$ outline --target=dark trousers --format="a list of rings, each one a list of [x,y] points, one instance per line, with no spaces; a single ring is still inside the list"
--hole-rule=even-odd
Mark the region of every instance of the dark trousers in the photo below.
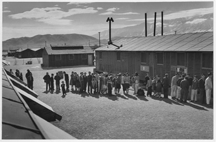
[[[187,90],[181,89],[181,92],[180,101],[182,101],[186,102],[187,100],[189,91]]]
[[[150,86],[149,88],[148,86],[147,95],[147,96],[151,96],[152,94],[152,86]]]
[[[84,80],[83,91],[86,92],[87,82],[85,81]]]
[[[54,82],[50,82],[50,89],[53,90],[54,90]]]
[[[206,97],[205,90],[206,89],[202,88],[200,90],[199,88],[200,99],[200,103],[205,104],[206,104]]]
[[[50,83],[48,82],[46,82],[46,91],[49,91],[50,89]]]
[[[65,80],[66,86],[67,89],[65,90],[69,90],[69,80]]]
[[[89,82],[88,85],[88,93],[91,93],[92,95],[92,83]]]
[[[80,84],[80,93],[82,93],[84,88],[84,81],[81,81]]]
[[[111,95],[112,95],[112,86],[109,82],[108,84],[108,94]]]
[[[164,98],[168,98],[168,90],[170,89],[166,88],[163,88],[164,94]]]

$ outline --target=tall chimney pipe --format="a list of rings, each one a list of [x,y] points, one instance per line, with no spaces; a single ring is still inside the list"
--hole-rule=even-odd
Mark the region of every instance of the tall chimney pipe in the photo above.
[[[145,37],[147,37],[147,13],[145,13]]]
[[[100,46],[100,31],[99,33],[99,48]]]
[[[163,11],[161,11],[161,36],[163,36]]]
[[[154,17],[154,29],[153,36],[155,36],[156,32],[156,20],[157,12],[155,12]]]

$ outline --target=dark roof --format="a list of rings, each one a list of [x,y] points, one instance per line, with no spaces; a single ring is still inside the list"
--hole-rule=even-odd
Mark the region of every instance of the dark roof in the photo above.
[[[87,46],[46,46],[45,49],[47,51],[48,55],[54,55],[69,54],[87,54],[94,53],[94,52],[91,47]]]
[[[35,109],[28,101],[25,97],[29,98],[33,97],[35,99],[33,99],[35,102],[39,102],[35,100],[36,98],[24,91],[20,91],[19,88],[15,87],[11,81],[12,77],[8,76],[4,69],[2,69],[2,123],[2,139],[63,139],[65,138],[70,139],[74,139],[74,137],[73,137],[67,133],[56,127],[42,118],[37,113],[36,115],[33,109]],[[50,106],[46,106],[40,102],[40,105],[45,107],[49,107]],[[37,105],[36,107],[39,107],[38,106],[37,103],[33,103],[33,105]],[[20,92],[24,93],[25,95],[26,96],[21,95]],[[36,110],[43,112],[42,108],[41,110]]]
[[[118,50],[116,46],[110,45],[103,46],[101,47],[96,49],[96,51],[213,51],[213,32],[203,32],[199,33],[188,33],[184,34],[168,35],[161,36],[137,37],[128,37],[118,38],[112,42],[114,43],[114,44],[119,46],[121,45],[123,46],[119,49]]]

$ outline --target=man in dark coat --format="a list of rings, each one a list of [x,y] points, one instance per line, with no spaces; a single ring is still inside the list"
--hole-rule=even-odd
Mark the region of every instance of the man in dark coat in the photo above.
[[[56,92],[60,91],[60,81],[61,79],[58,73],[57,72],[55,77],[54,77],[56,84]]]
[[[148,81],[150,78],[149,79],[149,74],[147,73],[144,80],[144,84],[147,85]]]
[[[84,84],[83,72],[81,72],[79,77],[80,87],[80,93],[82,93],[83,92]]]
[[[200,96],[200,103],[202,104],[206,104],[206,100],[205,87],[205,75],[203,74],[202,73],[201,77],[198,82],[198,88]]]
[[[33,78],[32,74],[28,68],[27,71],[26,76],[27,82],[27,86],[31,89],[33,89]]]
[[[43,76],[44,81],[46,84],[46,91],[50,91],[50,74],[49,76],[48,71],[44,77]]]
[[[65,71],[64,74],[66,86],[66,91],[69,91],[69,76]]]
[[[51,74],[50,81],[50,90],[53,91],[54,89],[54,74]]]
[[[85,71],[83,78],[84,84],[83,88],[83,92],[86,92],[87,83],[88,81],[88,76],[87,78],[86,73]]]
[[[92,76],[90,71],[89,74],[87,78],[88,88],[88,93],[90,94],[91,93],[92,95]]]
[[[164,98],[168,98],[168,94],[169,90],[168,92],[170,86],[169,77],[168,79],[168,75],[166,72],[165,76],[162,81],[163,86]]]
[[[182,102],[186,103],[187,101],[188,94],[189,92],[189,86],[188,77],[185,77],[185,74],[183,77],[185,78],[181,81],[180,85],[181,89],[181,95],[180,102]]]

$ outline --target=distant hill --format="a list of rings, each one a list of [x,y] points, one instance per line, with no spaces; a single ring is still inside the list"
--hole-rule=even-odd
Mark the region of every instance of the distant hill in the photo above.
[[[174,34],[176,30],[178,34],[189,33],[200,32],[209,31],[213,31],[213,14],[208,14],[200,16],[195,16],[188,18],[181,18],[169,20],[164,20],[164,35],[173,34]],[[144,21],[143,19],[143,23],[137,24],[139,25],[125,27],[123,28],[112,29],[112,39],[114,39],[116,37],[122,37],[141,36],[145,36],[145,26]],[[148,36],[153,35],[153,21],[148,21],[147,28]],[[160,21],[162,21],[158,18],[157,17],[157,22],[156,35],[161,35],[161,25]],[[101,39],[108,39],[109,37],[109,33],[108,28],[106,31],[102,31],[100,35],[101,37]],[[92,36],[98,39],[98,34],[96,34]],[[115,24],[115,21],[114,23],[111,24]]]
[[[53,35],[48,34],[44,35],[37,35],[32,37],[28,37],[14,38],[3,41],[3,50],[14,49],[27,48],[40,48],[45,46],[45,40],[47,45],[51,44],[52,45],[88,45],[90,44],[91,46],[98,45],[99,43],[98,39],[95,38],[87,35],[77,34],[55,34]]]

